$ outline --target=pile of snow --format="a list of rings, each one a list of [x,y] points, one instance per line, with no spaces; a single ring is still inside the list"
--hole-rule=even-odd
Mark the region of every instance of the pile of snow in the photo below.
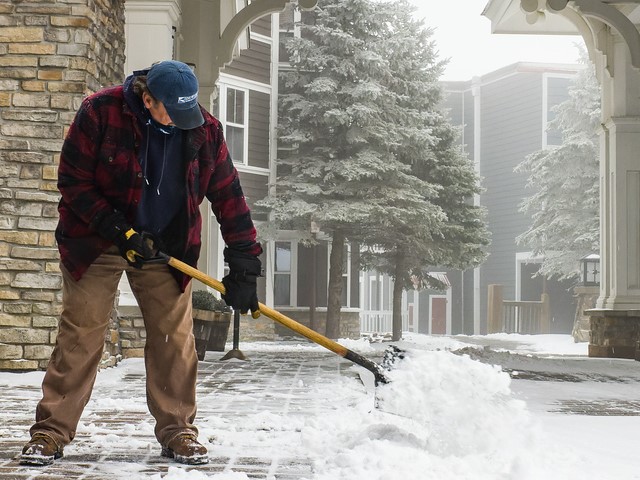
[[[449,351],[413,349],[388,372],[390,383],[376,387],[377,408],[370,394],[363,394],[352,378],[338,378],[330,384],[299,385],[310,399],[334,399],[335,408],[308,415],[287,415],[265,411],[250,413],[241,418],[207,417],[200,419],[201,440],[209,439],[208,449],[221,455],[251,451],[260,456],[278,458],[284,454],[313,460],[314,474],[307,480],[334,480],[338,478],[351,478],[355,480],[397,480],[403,478],[416,478],[417,473],[424,472],[424,478],[443,480],[513,480],[578,479],[577,458],[566,445],[556,448],[542,432],[523,401],[513,397],[509,375],[496,366],[488,365]],[[152,478],[167,480],[195,479],[246,480],[245,473],[229,472],[206,476],[194,469],[171,468],[166,475]]]
[[[512,397],[509,376],[498,368],[444,351],[413,351],[388,374],[391,383],[378,387],[378,409],[368,410],[366,403],[353,410],[309,421],[302,430],[303,442],[317,460],[315,480],[326,480],[340,478],[393,480],[403,478],[415,478],[416,472],[424,472],[426,478],[465,480],[571,478],[571,462],[559,458],[539,432],[523,402]]]

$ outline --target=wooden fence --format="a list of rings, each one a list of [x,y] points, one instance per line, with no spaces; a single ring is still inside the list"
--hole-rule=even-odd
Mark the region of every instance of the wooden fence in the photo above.
[[[502,332],[507,333],[534,334],[549,333],[550,325],[549,295],[545,293],[541,294],[541,301],[505,301],[503,298],[503,285],[488,285],[488,333],[498,333]]]

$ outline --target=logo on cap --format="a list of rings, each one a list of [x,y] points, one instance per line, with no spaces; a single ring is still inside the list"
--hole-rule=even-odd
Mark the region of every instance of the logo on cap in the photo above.
[[[188,96],[186,96],[178,97],[178,102],[176,103],[187,103],[191,102],[197,98],[198,94],[198,92],[195,93],[195,94]]]

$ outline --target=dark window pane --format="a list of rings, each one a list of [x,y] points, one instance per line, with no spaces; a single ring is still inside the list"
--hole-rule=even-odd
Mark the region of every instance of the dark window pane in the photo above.
[[[245,162],[244,153],[244,129],[238,127],[228,126],[226,134],[227,145],[232,159],[239,162]]]
[[[284,274],[275,274],[274,277],[274,304],[282,306],[284,305],[289,306],[290,304],[290,275]]]
[[[348,295],[347,297],[349,287],[346,276],[342,276],[342,294],[341,305],[344,307],[349,307],[348,303],[347,305]]]
[[[226,118],[227,122],[235,123],[244,125],[245,122],[244,117],[244,104],[245,92],[231,88],[227,88],[227,114]]]
[[[291,272],[291,244],[288,242],[276,242],[275,249],[275,272]]]
[[[227,122],[237,123],[235,120],[235,110],[236,94],[236,90],[231,88],[227,88],[227,107],[226,118]]]

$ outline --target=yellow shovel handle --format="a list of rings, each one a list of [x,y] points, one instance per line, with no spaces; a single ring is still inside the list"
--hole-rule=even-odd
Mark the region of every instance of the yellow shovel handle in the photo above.
[[[259,307],[260,313],[309,339],[318,344],[343,357],[347,357],[349,349],[290,318],[283,314],[259,302]],[[223,294],[225,293],[225,287],[221,282],[211,277],[183,262],[171,256],[164,255],[169,265],[191,277],[196,279]]]

